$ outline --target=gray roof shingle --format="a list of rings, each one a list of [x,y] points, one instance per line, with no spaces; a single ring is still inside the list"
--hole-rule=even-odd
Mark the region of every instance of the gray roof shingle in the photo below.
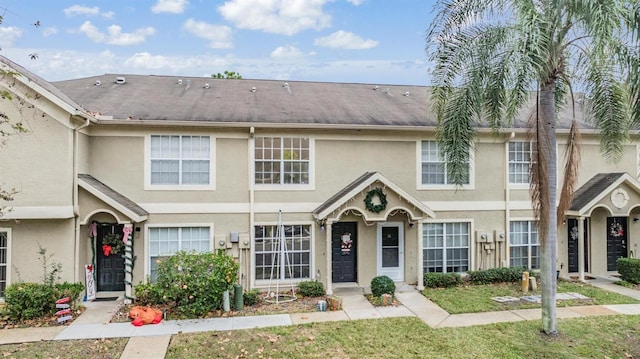
[[[613,183],[626,173],[621,172],[619,173],[599,173],[593,177],[574,192],[573,196],[572,203],[569,209],[571,211],[579,211],[585,206],[597,197]]]

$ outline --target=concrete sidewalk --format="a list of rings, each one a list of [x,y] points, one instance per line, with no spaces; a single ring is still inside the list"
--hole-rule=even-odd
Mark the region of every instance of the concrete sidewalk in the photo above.
[[[399,289],[396,295],[401,304],[397,306],[375,307],[364,297],[362,289],[356,291],[350,290],[335,293],[342,298],[343,309],[339,311],[316,312],[272,315],[164,321],[158,324],[136,327],[128,323],[109,323],[111,318],[120,304],[112,302],[98,302],[86,303],[86,311],[68,326],[40,328],[32,328],[0,330],[0,344],[18,343],[45,340],[91,339],[125,337],[130,338],[121,357],[125,359],[140,358],[160,358],[164,357],[172,335],[184,333],[237,330],[321,322],[415,316],[433,328],[470,326],[513,321],[536,320],[541,319],[541,309],[528,309],[451,315],[413,289],[405,286]],[[606,305],[571,307],[558,307],[558,318],[573,318],[598,315],[640,315],[640,304],[628,304],[626,305]],[[640,300],[640,292],[613,284],[609,278],[588,282],[595,286],[629,296]]]

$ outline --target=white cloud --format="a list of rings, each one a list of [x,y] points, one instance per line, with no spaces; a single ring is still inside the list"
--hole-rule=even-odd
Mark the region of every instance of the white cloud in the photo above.
[[[107,33],[102,32],[87,20],[81,26],[79,30],[84,33],[93,41],[99,43],[104,43],[112,45],[122,45],[122,46],[138,44],[144,42],[147,36],[155,35],[155,29],[151,27],[142,28],[138,29],[131,33],[123,33],[121,27],[117,25],[112,25],[107,28]]]
[[[183,28],[198,37],[205,39],[209,41],[209,47],[214,48],[229,48],[233,47],[232,38],[232,30],[229,26],[215,25],[200,21],[197,21],[193,19],[188,19],[183,26]]]
[[[58,33],[58,29],[54,27],[47,27],[45,28],[44,28],[42,33],[43,37],[48,37],[54,35]]]
[[[157,13],[164,13],[162,12],[180,14],[184,12],[185,8],[188,4],[188,0],[158,0],[158,2],[151,8],[152,12]]]
[[[355,6],[361,5],[366,0],[347,0],[347,1]]]
[[[71,17],[77,15],[93,16],[100,15],[106,18],[112,18],[114,14],[112,11],[105,12],[101,12],[99,7],[89,7],[81,5],[74,5],[63,10],[63,11],[67,17]]]
[[[254,30],[261,30],[267,32],[288,35],[292,35],[307,29],[322,29],[331,25],[331,17],[323,12],[322,8],[329,0],[230,0],[221,5],[218,10],[226,20],[234,23],[238,28]]]
[[[294,46],[280,46],[273,50],[270,56],[275,59],[282,60],[291,60],[298,59],[304,57],[304,55],[301,50]]]
[[[21,36],[23,31],[16,27],[10,26],[8,27],[0,27],[0,47],[5,47],[12,46],[15,41]]]
[[[378,42],[370,39],[366,40],[355,34],[341,30],[340,30],[326,37],[317,38],[314,42],[314,45],[333,48],[352,49],[358,50],[359,49],[369,49],[377,46]]]

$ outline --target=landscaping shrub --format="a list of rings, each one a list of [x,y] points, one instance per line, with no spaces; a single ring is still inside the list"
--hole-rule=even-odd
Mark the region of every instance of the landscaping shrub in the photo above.
[[[151,283],[140,283],[134,286],[134,291],[136,299],[140,305],[149,305],[161,302],[162,298],[158,286]]]
[[[440,273],[430,272],[424,274],[423,278],[424,286],[428,288],[445,288],[454,287],[463,283],[461,276],[457,273]]]
[[[232,293],[234,283],[237,283],[238,275],[238,265],[231,257],[221,250],[216,253],[189,253],[182,251],[158,261],[157,281],[154,285],[155,289],[151,291],[150,300],[158,300],[162,303],[170,304],[176,306],[179,312],[188,316],[200,316],[223,307],[223,292],[227,290]]]
[[[317,281],[303,281],[298,284],[298,293],[304,297],[317,297],[325,295],[325,291],[322,283]]]
[[[249,306],[254,305],[260,302],[261,298],[260,297],[260,290],[258,289],[252,289],[244,292],[243,298],[243,302],[245,306]]]
[[[383,294],[387,294],[394,295],[396,289],[395,284],[392,279],[387,276],[378,276],[373,278],[370,284],[372,293],[375,297],[379,297]]]
[[[75,305],[80,293],[84,290],[84,286],[80,283],[70,283],[66,282],[52,285],[36,283],[18,283],[10,285],[5,291],[6,313],[13,319],[21,320],[26,319],[32,319],[48,315],[53,315],[56,310],[54,301],[67,296],[71,298],[70,305],[72,309],[75,309]]]
[[[468,275],[469,281],[473,284],[485,284],[509,282],[509,283],[522,281],[522,273],[526,270],[521,267],[506,268],[508,267],[502,267],[500,268],[493,268],[485,270],[473,271],[468,271]]]
[[[634,258],[617,258],[617,264],[618,272],[623,280],[627,282],[636,284],[640,284],[640,259]]]

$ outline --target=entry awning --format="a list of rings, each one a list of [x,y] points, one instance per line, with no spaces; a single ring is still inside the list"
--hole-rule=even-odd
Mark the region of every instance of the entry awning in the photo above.
[[[405,210],[415,219],[426,217],[435,218],[435,213],[427,206],[387,178],[378,172],[367,172],[346,186],[318,207],[312,212],[315,219],[319,220],[323,220],[330,216],[334,211],[338,210],[375,183],[379,183],[390,190],[394,192],[406,203]]]
[[[583,216],[588,215],[596,205],[600,204],[609,196],[611,200],[609,203],[614,207],[618,209],[623,209],[629,200],[628,195],[625,190],[621,188],[623,186],[640,195],[640,182],[626,172],[616,172],[614,173],[599,173],[593,177],[578,189],[574,193],[571,206],[567,212],[567,216]]]
[[[134,222],[139,223],[147,220],[149,213],[137,204],[125,196],[106,185],[90,175],[86,174],[78,174],[78,182],[79,186],[106,203],[130,218]]]

